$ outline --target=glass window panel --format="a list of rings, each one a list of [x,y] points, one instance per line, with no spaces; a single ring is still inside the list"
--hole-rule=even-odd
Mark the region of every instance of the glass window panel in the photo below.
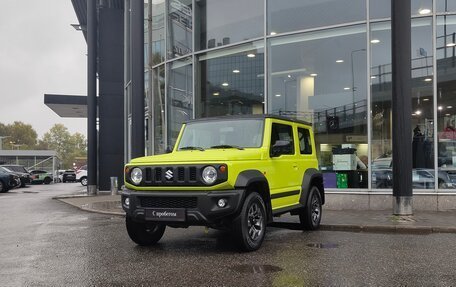
[[[264,48],[262,42],[257,42],[221,51],[216,51],[199,56],[198,75],[199,83],[197,87],[196,109],[196,117],[204,117],[243,114],[262,114],[264,110]]]
[[[167,98],[168,96],[167,105],[168,116],[167,127],[168,131],[167,135],[168,139],[168,148],[172,149],[176,141],[180,131],[182,123],[193,118],[193,107],[192,100],[193,96],[192,87],[192,83],[193,79],[192,74],[192,69],[191,58],[186,60],[176,61],[169,65],[168,76],[168,89]]]
[[[192,31],[193,27],[192,18],[192,0],[172,0],[168,2],[168,25],[167,29],[168,39],[168,44],[167,53],[168,59],[185,55],[192,52]]]
[[[270,113],[294,117],[312,123],[314,127],[317,154],[319,158],[320,167],[324,172],[328,188],[367,188],[367,171],[363,168],[357,168],[357,157],[361,163],[367,160],[367,80],[366,25],[359,25],[345,28],[341,28],[277,38],[269,40],[270,56],[269,62],[270,68],[269,74],[268,107]],[[349,152],[346,156],[334,157],[333,150],[337,152]],[[346,164],[341,163],[345,160]]]
[[[262,36],[264,28],[264,0],[232,0],[228,1],[224,0],[200,0],[196,2],[195,19],[197,19],[197,30],[195,34],[195,44],[201,50],[234,43]]]
[[[165,0],[153,0],[152,3],[152,65],[159,64],[165,60],[165,4]]]
[[[366,20],[366,0],[327,0],[323,1],[307,0],[267,0],[268,8],[268,33],[270,34],[301,30],[317,27],[339,24],[356,21],[361,21]]]
[[[416,19],[412,20],[412,123],[413,134],[412,149],[414,175],[420,170],[434,175],[434,125],[433,92],[433,59],[432,36],[432,18],[426,18]],[[418,189],[423,188],[435,188],[422,176],[413,177],[413,187]]]
[[[165,153],[165,144],[164,140],[165,134],[165,72],[164,65],[157,67],[153,71],[153,104],[154,110],[153,114],[154,122],[154,154],[160,154]]]
[[[370,45],[371,53],[371,74],[370,78],[371,88],[371,114],[372,118],[371,151],[372,188],[392,188],[392,119],[391,104],[392,100],[391,71],[391,21],[372,24],[370,33],[371,41]]]
[[[437,125],[438,147],[438,166],[439,188],[456,188],[456,91],[456,49],[456,35],[456,16],[443,16],[437,18],[436,42],[437,58]]]
[[[454,0],[436,0],[437,10],[437,12],[455,12],[456,10],[456,1]]]
[[[370,0],[369,4],[370,18],[370,19],[387,18],[391,17],[391,0]]]

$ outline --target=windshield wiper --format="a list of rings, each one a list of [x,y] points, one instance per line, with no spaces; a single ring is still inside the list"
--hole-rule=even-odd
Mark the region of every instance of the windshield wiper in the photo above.
[[[223,148],[235,148],[240,150],[244,150],[244,148],[239,146],[233,145],[228,145],[224,144],[226,145],[217,145],[209,147],[211,148],[216,148],[214,149]]]
[[[205,149],[201,147],[193,146],[187,146],[179,148],[179,150],[194,150],[205,151]]]

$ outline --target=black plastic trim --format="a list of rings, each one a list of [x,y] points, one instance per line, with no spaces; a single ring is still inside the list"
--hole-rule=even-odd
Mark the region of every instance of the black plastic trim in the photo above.
[[[301,192],[299,190],[295,190],[293,191],[283,192],[281,193],[271,194],[271,199],[275,199],[285,197],[296,195],[297,195]]]

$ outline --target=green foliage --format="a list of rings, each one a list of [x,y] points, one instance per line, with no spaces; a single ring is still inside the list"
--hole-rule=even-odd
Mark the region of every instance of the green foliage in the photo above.
[[[62,124],[55,124],[48,132],[44,134],[43,138],[38,144],[41,148],[46,149],[56,150],[58,156],[62,161],[64,169],[72,168],[75,157],[82,157],[86,156],[87,148],[87,144],[85,136],[79,133],[71,135],[66,127]]]
[[[4,136],[3,143],[3,149],[22,149],[20,150],[34,149],[36,145],[37,141],[37,133],[30,124],[26,124],[20,121],[16,121],[12,124],[7,125],[0,123],[0,136]]]

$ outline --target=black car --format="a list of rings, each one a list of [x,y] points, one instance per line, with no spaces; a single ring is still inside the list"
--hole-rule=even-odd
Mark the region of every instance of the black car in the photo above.
[[[21,183],[20,179],[17,175],[10,173],[5,172],[2,170],[0,170],[0,192],[6,192],[11,189],[18,187]]]
[[[63,183],[68,182],[75,182],[76,180],[76,172],[73,170],[67,170],[63,173],[62,178]]]
[[[25,187],[27,184],[31,184],[32,180],[30,173],[26,170],[24,166],[18,165],[0,165],[0,170],[2,170],[8,173],[13,173],[17,175],[20,179],[21,183],[21,187]]]

